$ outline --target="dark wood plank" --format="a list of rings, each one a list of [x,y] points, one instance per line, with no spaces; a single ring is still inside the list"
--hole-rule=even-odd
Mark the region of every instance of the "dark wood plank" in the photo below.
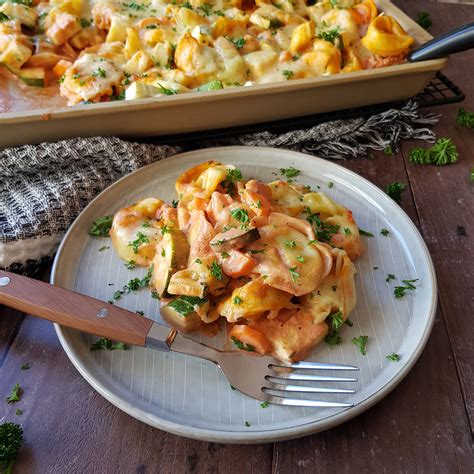
[[[90,387],[71,364],[60,346],[52,324],[27,316],[0,372],[2,398],[16,382],[24,389],[22,400],[14,405],[0,404],[0,420],[6,419],[23,423],[25,442],[15,472],[28,473],[78,472],[125,473],[218,473],[222,472],[269,473],[271,469],[273,448],[272,444],[250,447],[194,441],[168,434],[141,423],[122,412],[109,403]],[[22,371],[19,366],[26,361],[31,365],[30,370]],[[16,408],[23,409],[23,416],[14,415]]]
[[[451,137],[458,147],[460,157],[458,163],[450,166],[440,167],[410,164],[408,159],[409,151],[420,144],[412,141],[404,142],[402,148],[420,222],[420,226],[424,235],[435,265],[438,279],[441,306],[445,317],[448,333],[453,349],[456,366],[459,372],[472,433],[474,431],[474,330],[469,317],[474,306],[474,248],[473,244],[474,228],[474,186],[470,179],[470,171],[474,166],[474,156],[472,152],[474,133],[471,129],[462,128],[456,125],[456,116],[458,107],[462,106],[474,112],[474,50],[451,57],[446,73],[467,95],[464,104],[433,108],[442,115],[435,131],[439,137]],[[474,17],[473,7],[464,5],[434,5],[426,1],[412,2],[405,0],[400,2],[409,14],[414,15],[418,9],[429,11],[433,22],[432,34],[436,35],[452,27],[465,23]]]
[[[7,355],[8,351],[16,336],[24,319],[24,315],[10,308],[0,305],[0,367],[2,366]]]

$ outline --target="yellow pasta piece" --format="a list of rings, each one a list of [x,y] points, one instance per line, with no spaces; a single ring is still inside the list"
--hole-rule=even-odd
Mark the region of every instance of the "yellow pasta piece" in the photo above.
[[[291,38],[290,51],[293,53],[297,53],[301,51],[309,46],[314,35],[315,31],[314,22],[310,21],[301,24],[294,29],[292,33]]]
[[[240,318],[253,319],[257,318],[267,311],[275,311],[284,308],[290,308],[294,306],[290,301],[293,295],[267,285],[266,285],[262,279],[258,278],[233,291],[231,296],[224,301],[220,307],[220,314],[226,318],[229,322],[237,322]]]
[[[393,18],[387,15],[376,17],[370,24],[367,33],[362,39],[362,44],[372,52],[383,57],[392,56],[397,56],[407,52],[410,46],[414,43],[414,39],[408,35],[398,22]]]

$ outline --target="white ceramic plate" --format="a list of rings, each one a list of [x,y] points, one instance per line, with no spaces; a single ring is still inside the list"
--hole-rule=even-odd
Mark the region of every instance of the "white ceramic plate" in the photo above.
[[[342,332],[343,343],[338,346],[319,345],[310,356],[311,360],[356,364],[360,369],[356,395],[338,396],[338,400],[356,402],[351,409],[312,409],[272,406],[262,408],[259,402],[234,391],[215,365],[187,356],[134,347],[126,351],[89,351],[93,337],[67,328],[55,327],[62,346],[83,377],[110,402],[137,419],[166,431],[190,438],[231,443],[256,443],[290,439],[326,429],[353,418],[383,398],[400,382],[416,362],[428,339],[435,316],[437,293],[434,269],[427,249],[419,233],[407,215],[385,194],[365,179],[331,162],[294,152],[267,148],[229,147],[190,152],[149,165],[123,178],[98,196],[80,215],[64,238],[56,257],[51,278],[52,283],[107,301],[114,292],[134,277],[144,275],[145,269],[127,270],[111,248],[99,253],[99,248],[109,244],[107,239],[89,237],[87,231],[93,220],[148,196],[160,197],[168,201],[175,199],[174,183],[181,171],[209,159],[235,164],[246,177],[257,177],[265,181],[273,180],[280,168],[293,166],[302,171],[297,182],[317,187],[352,210],[360,227],[373,233],[374,238],[365,238],[367,251],[357,263],[357,307],[350,317],[354,324],[351,328],[345,326]],[[116,303],[131,310],[141,310],[151,318],[160,321],[158,302],[150,297],[150,291],[143,290],[124,297]],[[393,289],[401,280],[419,278],[418,288],[401,299],[395,299]],[[366,357],[362,356],[350,338],[361,335],[369,335]],[[401,355],[400,362],[391,362],[385,357],[393,351]],[[200,338],[207,343],[219,345],[224,335],[212,339]],[[397,279],[387,284],[386,275],[396,274]],[[380,235],[382,227],[390,230],[389,236]]]

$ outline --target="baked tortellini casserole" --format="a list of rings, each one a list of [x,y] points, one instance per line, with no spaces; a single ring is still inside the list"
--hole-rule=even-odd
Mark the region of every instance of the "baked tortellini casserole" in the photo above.
[[[0,5],[0,63],[30,86],[46,87],[59,82],[60,93],[69,105],[169,95],[323,76],[391,65],[403,62],[414,41],[395,19],[378,11],[373,0],[70,0],[1,0]]]
[[[114,216],[110,233],[113,248],[124,261],[149,268],[150,285],[155,297],[162,300],[161,314],[168,323],[184,333],[203,331],[208,335],[214,335],[224,327],[228,336],[227,348],[269,355],[283,361],[297,361],[305,358],[315,345],[326,339],[330,343],[338,342],[338,330],[356,305],[353,262],[364,252],[357,225],[350,210],[336,203],[321,191],[316,192],[291,180],[285,181],[280,179],[267,183],[254,179],[244,179],[240,170],[217,162],[206,162],[184,172],[175,183],[179,199],[168,204],[158,198],[148,198],[118,211]],[[298,171],[290,167],[293,175]]]

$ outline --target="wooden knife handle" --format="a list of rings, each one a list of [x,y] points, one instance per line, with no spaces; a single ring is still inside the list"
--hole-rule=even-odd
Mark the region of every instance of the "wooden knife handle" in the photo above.
[[[0,270],[0,303],[13,308],[53,322],[89,333],[134,345],[145,346],[146,336],[154,322],[137,314],[91,297],[87,296],[40,281]]]

